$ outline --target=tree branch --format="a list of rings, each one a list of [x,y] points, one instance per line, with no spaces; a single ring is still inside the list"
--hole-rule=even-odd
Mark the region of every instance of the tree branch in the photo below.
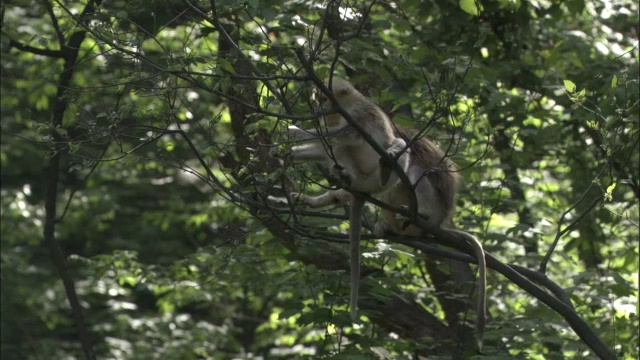
[[[70,87],[81,45],[86,35],[85,31],[78,31],[72,35],[68,42],[63,46],[60,52],[37,52],[41,55],[57,57],[62,56],[64,60],[63,69],[58,82],[56,97],[53,101],[53,108],[51,121],[52,127],[52,136],[55,144],[54,153],[49,162],[49,174],[45,200],[45,206],[46,216],[43,233],[44,242],[49,249],[54,264],[63,284],[72,312],[81,345],[87,360],[94,360],[95,356],[92,346],[90,333],[85,321],[82,307],[75,289],[75,285],[67,267],[66,259],[55,236],[55,226],[57,222],[56,216],[61,155],[65,150],[65,143],[57,131],[62,125],[64,115],[68,106],[68,98],[64,95]],[[92,13],[100,0],[90,0],[83,10],[79,20],[83,21],[87,13]],[[29,48],[21,48],[25,51],[29,51]]]
[[[62,50],[54,50],[38,48],[28,45],[23,44],[15,40],[9,40],[9,48],[15,48],[21,51],[28,52],[34,54],[39,55],[56,58],[64,58]]]

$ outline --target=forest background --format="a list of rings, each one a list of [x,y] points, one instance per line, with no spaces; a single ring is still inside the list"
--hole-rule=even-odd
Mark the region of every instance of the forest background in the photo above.
[[[275,359],[282,358],[391,359],[441,358],[534,359],[638,358],[638,234],[640,189],[638,63],[638,2],[622,0],[532,0],[359,1],[274,0],[36,1],[19,0],[2,2],[1,164],[1,359]],[[455,226],[479,237],[489,254],[489,322],[482,354],[473,342],[475,265],[467,247],[450,239],[364,236],[361,318],[355,325],[349,319],[345,208],[308,209],[291,202],[273,202],[293,189],[319,193],[328,183],[316,165],[290,163],[286,155],[292,144],[285,129],[291,124],[311,128],[317,115],[312,99],[314,82],[332,73],[346,78],[389,113],[396,124],[429,136],[459,165],[462,177]],[[376,207],[368,207],[365,224],[368,228],[377,218]]]

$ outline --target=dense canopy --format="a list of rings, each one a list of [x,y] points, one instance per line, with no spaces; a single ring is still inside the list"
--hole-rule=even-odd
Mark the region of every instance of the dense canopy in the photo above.
[[[638,358],[638,240],[640,200],[638,2],[629,0],[452,0],[440,1],[281,0],[15,1],[2,3],[1,192],[1,359],[270,359],[299,358],[373,359],[505,358],[542,359]],[[318,194],[331,185],[320,165],[290,162],[287,126],[317,127],[316,84],[329,74],[345,78],[387,112],[395,124],[431,138],[459,165],[461,178],[454,226],[478,237],[488,253],[488,326],[481,353],[474,340],[476,265],[467,245],[439,235],[374,237],[369,230],[380,213],[377,205],[366,206],[359,321],[349,318],[348,208],[342,204],[320,209],[304,208],[287,195],[295,189]]]

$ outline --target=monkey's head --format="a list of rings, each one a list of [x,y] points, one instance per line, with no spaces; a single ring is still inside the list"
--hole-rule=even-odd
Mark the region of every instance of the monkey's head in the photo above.
[[[345,108],[357,101],[357,100],[363,96],[347,81],[340,78],[335,77],[331,78],[326,78],[324,82],[340,105]],[[333,108],[331,101],[328,96],[320,91],[320,108],[327,110]]]

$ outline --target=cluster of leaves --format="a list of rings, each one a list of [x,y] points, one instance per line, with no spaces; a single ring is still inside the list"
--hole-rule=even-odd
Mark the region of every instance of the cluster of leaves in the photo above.
[[[637,3],[625,0],[597,1],[308,1],[52,1],[15,1],[2,5],[2,142],[1,313],[2,359],[90,357],[128,359],[197,359],[317,357],[413,358],[417,356],[472,356],[471,268],[443,253],[424,255],[405,245],[371,238],[364,253],[363,321],[354,326],[348,319],[344,213],[342,207],[318,212],[268,202],[296,186],[318,192],[327,184],[315,166],[293,166],[269,155],[278,143],[283,153],[289,145],[285,129],[291,122],[314,119],[310,79],[334,73],[348,78],[393,116],[395,124],[427,133],[459,164],[464,178],[455,219],[458,227],[478,235],[489,252],[502,261],[534,269],[560,285],[579,314],[614,354],[627,360],[638,357],[638,229],[640,186]],[[503,277],[491,271],[486,355],[534,358],[591,358],[598,347],[576,334],[562,317]],[[78,322],[72,291],[77,291],[86,325]],[[64,254],[62,265],[56,261],[56,247]]]

